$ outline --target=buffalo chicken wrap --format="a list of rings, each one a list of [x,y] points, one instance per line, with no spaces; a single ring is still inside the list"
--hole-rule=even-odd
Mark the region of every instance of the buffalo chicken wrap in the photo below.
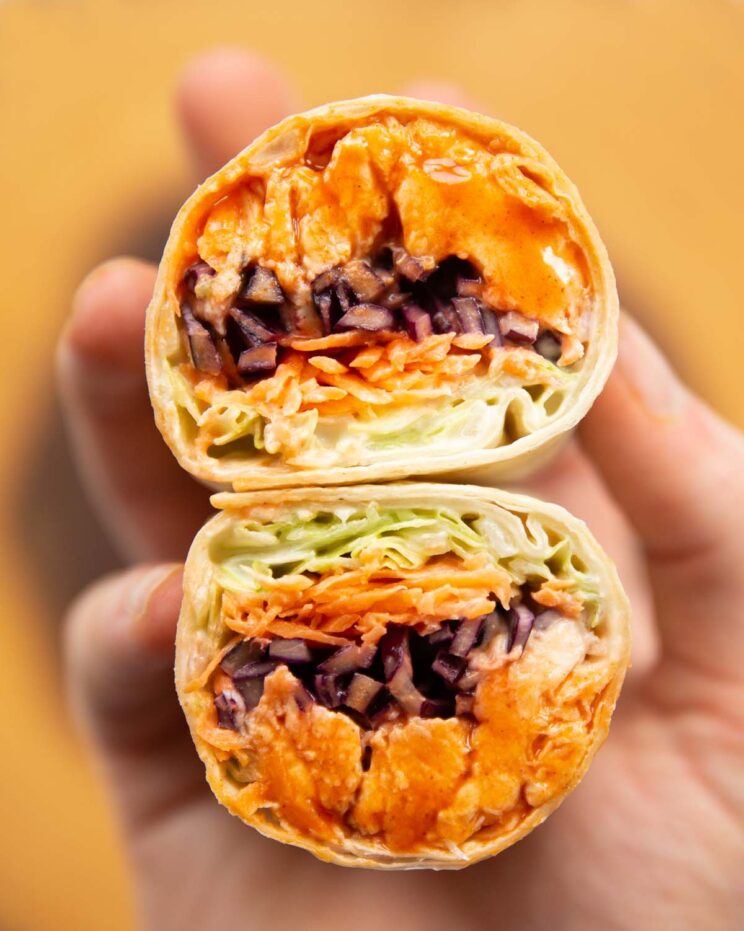
[[[333,489],[295,489],[278,496],[265,492],[215,497],[221,510],[196,537],[186,564],[183,606],[177,634],[176,679],[180,699],[214,794],[229,810],[262,833],[339,864],[383,868],[458,868],[501,851],[540,824],[578,783],[605,736],[629,658],[628,607],[614,568],[583,524],[558,507],[521,496],[479,488],[415,483]]]
[[[336,484],[438,473],[455,476],[474,469],[495,480],[535,468],[586,412],[605,381],[616,354],[617,294],[607,254],[573,184],[541,147],[522,132],[495,119],[443,105],[384,95],[330,105],[287,119],[264,134],[196,190],[177,216],[165,251],[148,317],[146,347],[150,389],[159,428],[182,465],[198,478],[242,490],[308,484]]]

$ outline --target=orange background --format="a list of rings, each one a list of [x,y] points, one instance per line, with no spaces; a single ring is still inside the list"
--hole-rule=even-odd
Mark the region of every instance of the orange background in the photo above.
[[[11,929],[130,929],[133,921],[128,882],[112,816],[67,720],[59,664],[59,617],[65,603],[82,583],[116,562],[80,493],[71,469],[53,394],[52,352],[76,282],[91,265],[120,251],[156,257],[171,218],[192,182],[171,109],[173,81],[188,56],[213,44],[250,44],[284,66],[310,103],[396,88],[419,76],[455,81],[497,115],[521,126],[545,144],[579,186],[614,258],[623,299],[655,334],[691,383],[726,415],[744,425],[741,348],[744,343],[741,276],[744,235],[744,4],[735,0],[457,0],[379,0],[373,5],[340,0],[273,0],[259,4],[241,0],[55,0],[6,3],[0,5],[0,177],[3,334],[0,481],[0,588],[3,600],[0,694],[0,927]]]

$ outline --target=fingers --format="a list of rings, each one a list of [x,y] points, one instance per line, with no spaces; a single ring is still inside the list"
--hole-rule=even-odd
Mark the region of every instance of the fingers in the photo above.
[[[298,98],[286,79],[277,68],[254,53],[236,48],[223,48],[210,51],[192,60],[182,74],[176,94],[177,111],[185,134],[193,154],[200,177],[212,173],[255,138],[258,134],[284,117],[300,108]]]
[[[739,530],[744,509],[744,439],[684,387],[641,328],[627,317],[622,323],[619,362],[604,391],[581,427],[581,441],[607,483],[609,489],[635,528],[648,555],[667,669],[721,679],[721,675],[740,673],[744,639],[744,627],[739,618],[744,588],[741,566],[744,560],[744,538]]]
[[[179,468],[154,426],[144,373],[143,353],[145,309],[152,293],[155,271],[150,265],[131,259],[116,259],[101,266],[85,279],[75,296],[72,316],[60,340],[57,363],[59,390],[81,473],[102,519],[125,554],[132,559],[182,558],[194,533],[208,512],[208,495]]]
[[[621,323],[621,348],[617,367],[605,390],[586,419],[581,434],[583,444],[611,486],[613,493],[637,528],[650,555],[665,558],[679,557],[721,543],[721,535],[736,526],[730,493],[742,499],[740,472],[744,447],[741,436],[684,388],[661,354],[636,323],[626,316]]]
[[[265,129],[302,107],[300,98],[279,69],[253,52],[237,48],[223,48],[210,51],[192,60],[182,74],[176,94],[177,109],[183,130],[193,154],[199,175],[203,176],[216,170]],[[477,104],[455,86],[443,82],[417,81],[404,88],[403,93],[414,97],[478,110]]]
[[[432,101],[448,105],[486,112],[486,108],[482,107],[459,87],[445,82],[429,80],[417,80],[406,85],[402,90],[402,94],[418,99]]]
[[[110,780],[130,826],[156,816],[164,806],[181,800],[204,782],[177,702],[173,680],[174,638],[181,597],[181,570],[177,564],[142,566],[108,578],[93,586],[71,607],[67,621],[65,642],[68,687],[73,708]]]

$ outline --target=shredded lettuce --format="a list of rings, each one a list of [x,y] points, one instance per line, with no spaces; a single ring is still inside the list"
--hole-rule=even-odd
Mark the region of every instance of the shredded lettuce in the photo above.
[[[382,509],[372,505],[349,516],[324,511],[304,521],[300,518],[261,525],[254,521],[237,522],[213,542],[211,555],[214,562],[219,564],[222,572],[242,579],[244,567],[249,564],[271,570],[274,577],[288,573],[322,573],[335,568],[358,565],[360,561],[373,558],[382,565],[401,568],[417,568],[432,557],[452,552],[462,557],[487,549],[487,541],[454,512],[446,509]]]
[[[191,386],[187,380],[178,369],[171,367],[169,368],[171,387],[174,403],[190,417],[194,424],[198,424],[202,417],[206,407],[205,403],[199,401],[196,397]]]
[[[523,521],[514,515],[499,523],[489,517],[461,514],[447,507],[385,507],[373,504],[366,507],[283,512],[281,518],[267,523],[245,518],[233,521],[211,541],[210,556],[216,571],[216,583],[221,589],[235,592],[260,591],[273,579],[288,575],[320,574],[352,568],[369,561],[394,569],[417,569],[434,557],[451,553],[463,559],[484,552],[508,572],[515,586],[568,578],[584,597],[587,624],[594,626],[598,619],[600,595],[597,579],[575,555],[571,540],[547,529],[532,516]]]

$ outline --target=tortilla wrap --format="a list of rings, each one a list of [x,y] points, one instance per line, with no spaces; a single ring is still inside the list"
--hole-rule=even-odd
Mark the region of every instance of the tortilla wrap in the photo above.
[[[539,144],[519,130],[491,117],[436,103],[379,95],[326,105],[288,118],[264,133],[196,190],[178,213],[167,242],[147,318],[146,357],[149,387],[158,427],[183,468],[199,479],[236,490],[386,480],[429,474],[492,481],[517,478],[540,466],[584,415],[603,386],[616,356],[618,304],[613,273],[604,247],[574,185]]]
[[[371,868],[460,868],[502,851],[537,827],[578,784],[605,738],[630,656],[629,607],[613,565],[583,524],[559,507],[520,495],[471,486],[402,483],[393,485],[291,489],[278,496],[268,492],[216,495],[212,502],[222,510],[197,534],[186,562],[183,605],[177,631],[176,680],[178,695],[213,792],[228,810],[268,837],[303,848],[334,864]]]

